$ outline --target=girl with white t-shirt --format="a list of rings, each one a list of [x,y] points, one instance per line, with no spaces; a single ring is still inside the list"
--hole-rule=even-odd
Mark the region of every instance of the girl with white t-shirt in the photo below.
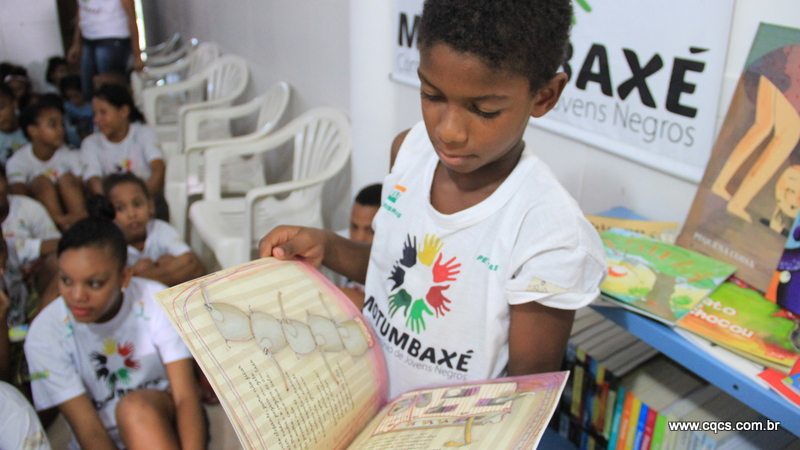
[[[59,243],[58,252],[60,297],[43,310],[33,321],[25,342],[25,351],[32,379],[31,385],[35,407],[39,410],[58,407],[75,435],[70,448],[172,448],[179,444],[183,448],[205,448],[206,426],[190,353],[155,300],[154,294],[166,288],[161,283],[133,277],[132,270],[126,266],[127,246],[122,232],[110,221],[91,218],[78,222],[66,231]]]
[[[113,219],[123,232],[128,246],[127,265],[133,268],[134,276],[156,280],[170,287],[206,274],[204,266],[183,240],[178,231],[167,222],[153,218],[154,203],[143,181],[130,172],[109,175],[104,181],[105,204],[100,207],[108,217]]]
[[[102,179],[112,173],[131,172],[146,181],[148,193],[154,197],[163,196],[165,169],[164,158],[154,131],[144,123],[144,119],[141,113],[135,106],[127,88],[112,84],[107,84],[100,87],[95,93],[92,99],[92,106],[94,113],[94,121],[99,131],[85,138],[81,146],[84,169],[83,177],[91,194],[103,194]]]

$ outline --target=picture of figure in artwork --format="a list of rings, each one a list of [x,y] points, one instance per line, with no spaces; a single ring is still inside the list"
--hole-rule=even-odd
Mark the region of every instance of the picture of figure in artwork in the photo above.
[[[800,207],[800,30],[762,23],[754,39],[713,149],[704,175],[677,244],[737,266],[736,276],[761,291],[767,291]]]

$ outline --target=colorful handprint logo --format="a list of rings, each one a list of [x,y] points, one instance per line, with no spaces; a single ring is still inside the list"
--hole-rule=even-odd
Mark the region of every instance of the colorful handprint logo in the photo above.
[[[427,329],[426,316],[442,317],[451,310],[449,306],[452,302],[445,294],[457,277],[461,264],[456,262],[456,256],[446,260],[442,250],[445,244],[435,235],[426,234],[421,245],[418,245],[416,237],[407,236],[403,246],[401,258],[397,260],[388,279],[393,283],[389,294],[389,313],[392,318],[400,311],[406,319],[406,326],[418,334]]]

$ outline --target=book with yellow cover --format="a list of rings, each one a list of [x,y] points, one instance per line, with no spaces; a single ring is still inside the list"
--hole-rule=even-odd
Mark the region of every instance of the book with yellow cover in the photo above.
[[[211,383],[244,449],[374,449],[438,448],[476,443],[497,448],[536,448],[567,381],[568,371],[461,384],[406,392],[387,404],[388,380],[380,343],[355,306],[332,284],[308,264],[296,261],[284,262],[268,257],[202,277],[158,293],[157,298]]]

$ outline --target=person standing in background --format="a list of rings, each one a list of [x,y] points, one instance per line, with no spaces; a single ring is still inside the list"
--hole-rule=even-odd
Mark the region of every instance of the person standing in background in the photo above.
[[[139,36],[136,20],[134,0],[78,0],[78,24],[73,42],[67,53],[67,59],[71,64],[80,61],[82,86],[85,95],[90,95],[92,90],[92,79],[94,75],[110,72],[125,73],[132,56],[132,69],[138,71],[144,67],[139,44]]]

